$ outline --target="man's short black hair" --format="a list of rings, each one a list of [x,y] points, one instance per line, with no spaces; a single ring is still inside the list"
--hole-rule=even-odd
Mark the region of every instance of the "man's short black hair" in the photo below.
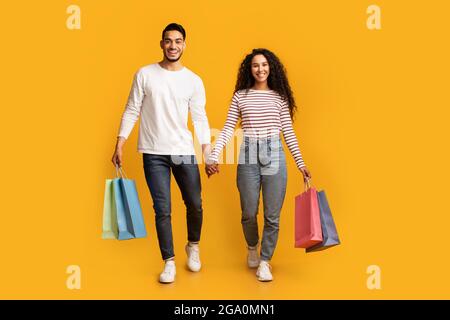
[[[187,39],[186,38],[186,34],[185,30],[182,25],[175,23],[170,23],[170,24],[166,26],[162,33],[162,40],[164,40],[165,32],[168,31],[179,31],[183,36],[183,40]]]

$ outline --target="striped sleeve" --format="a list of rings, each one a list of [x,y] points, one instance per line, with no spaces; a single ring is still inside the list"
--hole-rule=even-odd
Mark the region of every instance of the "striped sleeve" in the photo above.
[[[233,96],[231,104],[228,112],[226,121],[222,130],[209,157],[209,161],[214,162],[218,162],[218,158],[225,145],[227,144],[233,135],[234,131],[240,115],[239,108],[239,102],[238,93],[236,92]]]
[[[296,136],[292,125],[292,121],[289,110],[287,102],[283,100],[281,110],[281,123],[283,136],[292,156],[294,159],[298,168],[306,167],[301,154]]]

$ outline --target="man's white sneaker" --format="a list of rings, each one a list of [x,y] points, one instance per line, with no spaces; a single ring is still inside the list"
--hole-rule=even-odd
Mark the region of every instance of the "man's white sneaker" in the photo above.
[[[260,260],[258,254],[258,246],[254,246],[256,247],[248,247],[247,263],[249,268],[256,268],[259,266]]]
[[[256,273],[257,279],[260,281],[264,281],[264,282],[273,280],[273,277],[271,272],[271,268],[270,264],[266,261],[262,260],[260,263]]]
[[[165,262],[164,270],[163,271],[160,275],[159,280],[162,283],[170,283],[174,282],[176,273],[175,261],[173,260],[169,260]]]
[[[187,264],[188,267],[190,271],[194,272],[198,272],[201,268],[201,264],[199,254],[199,247],[197,244],[191,245],[187,244],[185,248],[188,257]]]

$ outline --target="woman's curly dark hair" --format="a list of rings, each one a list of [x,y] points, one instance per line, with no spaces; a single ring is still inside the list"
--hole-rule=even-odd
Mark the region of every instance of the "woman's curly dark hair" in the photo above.
[[[269,64],[269,68],[268,85],[270,89],[275,91],[280,95],[283,100],[287,100],[291,118],[293,118],[297,108],[292,91],[289,84],[286,73],[286,70],[280,60],[274,53],[267,49],[261,48],[253,49],[252,52],[245,57],[240,66],[234,92],[235,93],[240,90],[245,90],[247,91],[254,86],[255,80],[251,71],[251,63],[254,56],[259,55],[263,55],[267,60]]]

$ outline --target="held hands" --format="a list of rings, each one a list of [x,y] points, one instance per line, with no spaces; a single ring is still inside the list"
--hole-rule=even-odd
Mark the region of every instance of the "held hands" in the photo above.
[[[205,170],[208,177],[208,178],[212,175],[216,173],[219,173],[219,169],[218,164],[217,162],[211,161],[209,159],[211,152],[211,147],[209,144],[206,144],[202,145],[203,156],[205,161]]]
[[[205,170],[208,177],[208,178],[212,175],[216,173],[219,173],[219,168],[218,163],[212,162],[207,162],[205,166]]]

